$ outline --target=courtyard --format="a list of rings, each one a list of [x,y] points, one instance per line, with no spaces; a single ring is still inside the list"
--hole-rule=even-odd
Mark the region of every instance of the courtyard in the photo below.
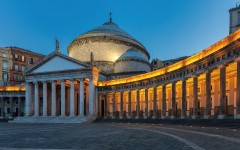
[[[209,127],[201,126],[181,125],[177,124],[173,125],[161,124],[131,123],[103,123],[69,124],[26,124],[4,123],[0,123],[0,149],[15,149],[13,150],[22,149],[81,149],[85,150],[114,149],[173,149],[177,150],[184,149],[184,150],[197,149],[201,150],[206,149],[214,150],[215,149],[231,149],[235,150],[240,149],[240,129],[236,127],[225,127],[213,126]]]

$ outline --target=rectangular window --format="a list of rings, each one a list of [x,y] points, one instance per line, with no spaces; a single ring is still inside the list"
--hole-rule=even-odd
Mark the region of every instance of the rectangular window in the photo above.
[[[33,58],[31,56],[30,60],[30,64],[33,64]]]
[[[8,81],[8,74],[4,73],[3,74],[3,81]]]
[[[17,71],[18,71],[18,65],[16,63],[14,66],[14,70]]]
[[[2,66],[3,70],[8,70],[8,62],[4,61],[3,60]]]
[[[25,70],[25,66],[21,66],[21,71],[23,72]]]
[[[14,60],[19,60],[19,55],[18,54],[14,54]]]
[[[17,81],[17,76],[18,75],[14,74],[14,81]]]
[[[21,56],[21,61],[24,62],[25,61],[25,57],[23,56]]]

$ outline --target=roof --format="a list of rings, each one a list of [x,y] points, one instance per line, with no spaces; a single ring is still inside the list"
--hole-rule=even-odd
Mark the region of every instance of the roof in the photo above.
[[[124,54],[119,57],[116,62],[124,59],[136,59],[144,61],[148,61],[141,52],[133,48],[132,48],[128,50],[124,53]]]

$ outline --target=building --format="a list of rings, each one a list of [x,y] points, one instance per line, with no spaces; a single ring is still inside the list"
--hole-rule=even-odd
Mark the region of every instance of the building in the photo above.
[[[231,118],[240,119],[240,30],[233,31],[230,35],[200,52],[188,57],[182,57],[170,60],[168,65],[158,59],[154,59],[152,64],[149,63],[150,56],[144,46],[124,31],[110,19],[110,21],[97,28],[83,34],[76,38],[68,47],[69,56],[63,55],[60,50],[58,40],[56,43],[56,50],[37,63],[25,70],[26,82],[25,87],[5,87],[1,93],[8,91],[25,91],[25,117],[20,117],[15,119],[16,122],[75,122],[90,121],[96,119],[96,117],[115,118],[144,118],[161,119],[190,118],[194,119],[198,118],[202,118],[206,119],[215,118],[221,119],[226,118]],[[240,9],[238,5],[236,9]]]
[[[1,79],[0,81],[0,85],[3,86],[7,86],[5,87],[1,87],[0,90],[1,91],[0,95],[1,95],[0,99],[1,103],[0,110],[1,117],[5,117],[9,118],[13,116],[22,116],[24,115],[25,103],[25,86],[24,88],[25,81],[25,77],[23,74],[24,70],[31,66],[35,63],[43,59],[45,55],[38,54],[34,52],[20,48],[16,47],[3,47],[5,48],[0,48],[1,57],[0,58],[1,67],[0,74]]]
[[[12,64],[12,57],[11,53],[10,48],[0,48],[0,66],[1,64],[0,71],[0,85],[2,86],[6,86],[10,84],[9,80],[10,76],[10,72]]]
[[[13,86],[14,85],[20,84],[25,82],[25,77],[23,74],[24,70],[29,67],[43,59],[45,56],[41,54],[36,53],[31,51],[22,49],[23,48],[13,47],[9,47],[11,55],[12,55],[12,68],[10,68],[10,76],[9,85]]]

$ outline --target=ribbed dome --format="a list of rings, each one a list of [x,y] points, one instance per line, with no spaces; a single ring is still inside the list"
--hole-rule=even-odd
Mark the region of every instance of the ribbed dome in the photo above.
[[[124,54],[119,57],[116,62],[121,60],[128,59],[136,59],[148,62],[147,58],[145,57],[143,53],[138,50],[134,49],[136,48],[132,48],[128,50],[124,53]]]

